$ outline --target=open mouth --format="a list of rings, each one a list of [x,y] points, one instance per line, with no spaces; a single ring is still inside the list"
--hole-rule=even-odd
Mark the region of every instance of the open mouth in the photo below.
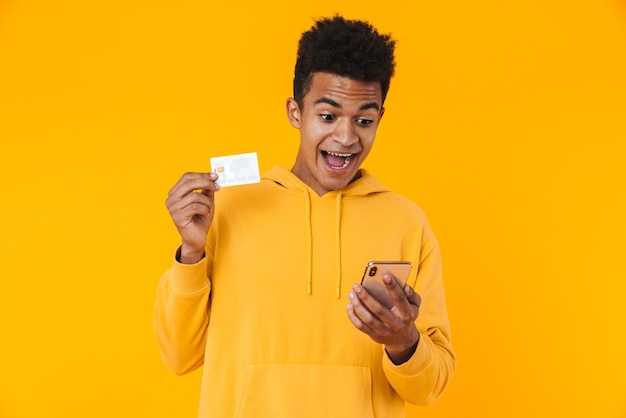
[[[322,155],[325,160],[329,166],[333,169],[342,169],[348,166],[351,159],[355,154],[351,154],[335,153],[326,151],[322,151]]]

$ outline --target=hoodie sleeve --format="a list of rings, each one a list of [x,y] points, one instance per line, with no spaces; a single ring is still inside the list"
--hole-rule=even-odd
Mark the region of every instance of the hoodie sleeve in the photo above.
[[[415,289],[422,299],[419,315],[416,321],[416,325],[420,333],[420,339],[416,351],[408,361],[400,365],[395,365],[385,353],[383,356],[383,370],[389,382],[399,395],[407,402],[418,405],[429,405],[439,398],[448,385],[454,372],[456,359],[451,346],[450,330],[442,280],[441,260],[439,246],[435,245],[432,249],[425,254],[420,260]]]
[[[172,267],[163,274],[158,285],[153,315],[153,324],[157,344],[164,362],[171,371],[179,376],[195,370],[203,364],[209,316],[209,298],[211,287],[207,274],[208,261],[206,257],[196,264],[188,265],[179,263],[175,258]]]

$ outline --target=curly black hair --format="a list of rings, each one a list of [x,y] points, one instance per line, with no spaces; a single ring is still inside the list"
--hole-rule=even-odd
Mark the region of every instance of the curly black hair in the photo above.
[[[294,75],[293,88],[294,99],[302,109],[304,96],[308,93],[314,72],[325,72],[360,81],[380,83],[384,103],[395,68],[394,54],[395,42],[390,35],[382,35],[368,22],[356,20],[349,20],[335,14],[335,17],[318,19],[310,30],[303,33],[300,39]]]

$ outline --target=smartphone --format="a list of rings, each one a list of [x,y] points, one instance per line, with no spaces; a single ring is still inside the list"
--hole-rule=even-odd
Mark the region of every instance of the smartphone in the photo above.
[[[403,287],[407,281],[412,267],[411,262],[400,261],[390,262],[374,261],[367,264],[361,283],[361,285],[384,306],[390,309],[395,305],[385,285],[382,281],[382,277],[384,273],[391,273],[395,278],[400,286]]]

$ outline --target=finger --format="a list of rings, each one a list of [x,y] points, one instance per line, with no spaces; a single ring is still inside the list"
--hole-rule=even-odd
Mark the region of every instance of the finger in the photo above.
[[[406,296],[410,303],[417,306],[419,308],[422,302],[421,297],[418,293],[416,293],[412,287],[407,284],[406,284],[403,289]]]
[[[371,327],[370,327],[359,318],[355,311],[354,305],[351,303],[349,303],[346,308],[349,319],[354,326],[361,331],[373,337],[375,334]]]
[[[200,193],[192,193],[177,201],[168,201],[167,204],[170,215],[176,225],[185,227],[192,223],[196,217],[201,217],[208,220],[212,215],[214,211],[214,203],[213,199]]]
[[[182,226],[186,226],[192,223],[197,217],[201,217],[207,219],[211,216],[212,210],[208,206],[197,203],[193,203],[171,214],[173,220],[176,225]]]
[[[359,296],[352,292],[348,294],[350,301],[347,308],[350,320],[356,328],[368,335],[377,343],[384,344],[394,338],[394,334],[401,325],[397,318],[393,327],[388,326],[386,322],[393,322],[394,318],[388,309],[378,303],[374,297],[370,295],[370,297],[373,308],[368,308],[363,299],[367,299],[366,290],[364,288]],[[392,319],[381,319],[380,315],[388,315]]]
[[[174,215],[183,212],[193,211],[193,212],[198,214],[212,211],[214,206],[214,201],[213,196],[208,196],[202,193],[198,193],[192,192],[178,199],[171,197],[166,201],[166,205],[171,214]]]
[[[377,328],[383,324],[379,318],[386,310],[389,315],[388,310],[376,300],[373,296],[368,293],[366,289],[359,285],[355,285],[352,292],[349,292],[348,296],[353,309],[354,314],[364,323],[371,328]]]
[[[197,192],[196,190],[192,190],[185,194],[180,194],[180,190],[166,199],[165,204],[171,214],[189,205],[197,203],[206,205],[211,211],[214,205],[214,190],[207,191],[206,189],[201,192]]]
[[[200,190],[215,191],[220,189],[219,185],[215,182],[218,178],[216,173],[211,172],[207,173],[198,173],[190,172],[184,174],[168,193],[169,197],[179,198],[196,190]]]
[[[404,304],[402,305],[396,305],[391,309],[399,320],[404,324],[415,321],[419,315],[419,309],[421,302],[421,297],[408,285],[404,285],[403,292],[406,297],[406,303],[408,303],[408,308],[406,308]]]
[[[212,217],[212,211],[207,207],[203,205],[196,204],[192,204],[185,208],[184,208],[177,212],[171,214],[172,219],[175,225],[179,227],[187,227],[193,224],[202,219],[204,221],[201,223],[209,222]]]
[[[383,275],[383,281],[394,303],[394,313],[404,319],[407,318],[413,318],[414,310],[405,290],[401,286],[396,278],[392,274],[388,273]]]
[[[384,272],[382,279],[394,304],[390,310],[382,311],[377,314],[385,327],[390,330],[400,330],[413,323],[417,317],[419,312],[419,307],[412,302],[419,303],[419,296],[414,292],[410,286],[401,287],[396,278],[390,272]],[[411,300],[409,298],[410,294]]]
[[[402,323],[400,321],[389,308],[382,304],[371,294],[363,287],[359,285],[353,285],[353,291],[348,294],[355,314],[371,331],[366,332],[377,341],[385,336],[388,336],[392,330],[402,327]]]

